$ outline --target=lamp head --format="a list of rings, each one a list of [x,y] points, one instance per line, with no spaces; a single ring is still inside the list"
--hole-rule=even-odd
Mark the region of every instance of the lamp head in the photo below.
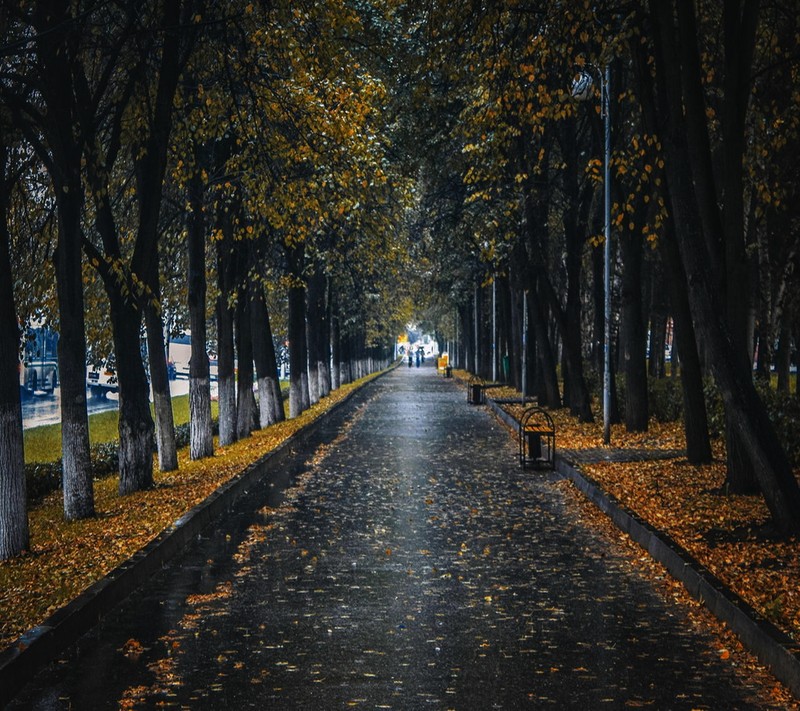
[[[579,101],[584,101],[592,96],[593,80],[590,74],[585,71],[581,71],[573,80],[571,93],[573,98]]]

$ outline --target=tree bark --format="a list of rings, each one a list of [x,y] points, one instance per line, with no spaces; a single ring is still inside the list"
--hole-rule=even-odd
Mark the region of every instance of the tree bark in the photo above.
[[[547,321],[543,305],[534,288],[531,292],[529,301],[538,353],[540,368],[541,391],[543,396],[539,400],[540,405],[550,408],[561,408],[561,399],[558,384],[556,366],[556,361],[548,334]]]
[[[307,366],[309,389],[309,400],[312,405],[318,402],[322,396],[320,387],[321,377],[320,371],[322,331],[321,327],[324,295],[324,277],[316,271],[308,276],[306,292],[306,320]]]
[[[666,332],[669,315],[669,301],[666,295],[669,293],[662,265],[654,260],[651,271],[650,310],[650,344],[648,364],[648,373],[651,377],[659,379],[664,378],[666,374],[665,361],[666,339]]]
[[[76,62],[72,49],[70,32],[73,27],[70,4],[64,0],[35,8],[33,23],[38,33],[36,48],[40,71],[41,93],[48,110],[42,129],[49,147],[49,155],[38,145],[39,156],[48,168],[54,189],[58,219],[58,244],[54,257],[60,328],[58,350],[61,387],[62,454],[64,513],[66,520],[76,520],[94,516],[94,506],[85,385],[85,364],[86,352],[83,283],[81,265],[81,217],[84,195],[81,174],[81,148],[74,130],[79,123],[74,94],[73,68]]]
[[[8,186],[6,179],[7,152],[5,145],[0,145],[0,489],[0,560],[5,560],[24,552],[29,547],[29,528],[28,524],[22,417],[19,378],[19,349],[20,331],[15,307],[10,255],[10,235],[8,227]]]
[[[290,418],[297,417],[310,406],[307,370],[306,313],[306,302],[304,278],[304,245],[296,245],[286,250],[291,280],[288,296],[289,316],[288,322],[290,358]]]
[[[149,388],[141,351],[140,337],[141,313],[131,299],[127,299],[116,289],[107,289],[110,302],[113,335],[119,390],[119,494],[124,495],[151,488],[153,484],[153,462],[154,426],[150,411],[148,392]]]
[[[190,458],[194,460],[212,456],[214,452],[211,406],[209,361],[206,349],[207,338],[206,319],[206,298],[207,292],[205,254],[205,239],[206,227],[203,183],[199,175],[191,180],[189,186],[189,199],[191,208],[187,226],[188,276],[188,304],[191,334],[191,352],[189,370]]]
[[[673,220],[669,219],[666,224],[664,234],[659,242],[659,248],[668,271],[667,280],[674,321],[674,345],[672,359],[674,370],[679,359],[681,363],[681,384],[683,400],[684,426],[688,461],[693,464],[703,464],[712,462],[712,455],[706,406],[704,397],[702,368],[697,348],[695,333],[688,296],[688,288],[675,237]]]
[[[144,295],[142,307],[145,319],[150,365],[150,374],[156,417],[156,432],[159,466],[162,471],[172,471],[178,468],[174,423],[163,337],[163,324],[160,313],[160,295],[158,253],[159,223],[173,112],[173,100],[176,92],[180,70],[179,45],[180,0],[164,0],[161,22],[163,29],[163,44],[160,58],[153,113],[150,117],[149,129],[141,151],[138,146],[133,149],[139,155],[134,157],[136,171],[139,218],[137,237],[131,264],[133,273],[138,274],[150,292]]]
[[[642,237],[628,234],[619,239],[623,264],[621,292],[621,322],[620,347],[624,369],[626,394],[625,403],[625,424],[627,432],[639,432],[646,431],[648,427],[648,403],[646,349],[646,336],[642,311]]]
[[[332,387],[331,363],[332,359],[331,346],[331,329],[332,307],[331,299],[332,291],[331,278],[325,277],[322,300],[318,362],[320,396],[325,397],[331,394]]]
[[[175,471],[178,467],[177,450],[165,347],[163,336],[163,322],[159,311],[151,303],[145,307],[145,316],[148,351],[149,368],[155,415],[155,431],[159,468],[162,472]],[[158,285],[158,276],[153,282]]]
[[[223,240],[217,242],[217,265],[219,294],[216,301],[217,336],[218,346],[218,360],[219,446],[224,447],[236,442],[236,428],[237,416],[233,315],[229,301],[233,288],[233,273],[232,240],[230,232],[230,221],[226,218],[222,218]]]
[[[336,390],[340,388],[342,383],[342,359],[341,346],[340,319],[338,307],[338,301],[335,290],[331,287],[331,293],[329,301],[329,310],[331,361],[331,389]]]
[[[252,332],[250,310],[250,285],[244,287],[240,285],[235,313],[235,324],[236,348],[238,363],[237,392],[237,439],[249,437],[254,428],[257,415],[253,389],[254,375]]]
[[[276,358],[269,315],[261,285],[253,285],[254,294],[250,304],[253,341],[253,351],[258,385],[260,426],[264,428],[284,419],[283,403],[278,376]]]

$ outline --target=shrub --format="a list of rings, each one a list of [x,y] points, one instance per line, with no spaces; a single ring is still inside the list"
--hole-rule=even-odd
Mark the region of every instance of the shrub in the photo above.
[[[756,382],[756,387],[779,438],[793,467],[800,467],[800,442],[796,435],[800,427],[800,400],[793,396],[778,392],[770,387],[769,383]],[[725,431],[725,419],[723,401],[715,384],[712,379],[707,379],[704,386],[704,392],[708,415],[710,432],[712,436],[722,436]]]
[[[175,426],[176,447],[180,449],[189,445],[190,443],[190,425],[188,422]]]
[[[800,429],[800,399],[785,393],[779,393],[771,388],[768,383],[757,383],[757,388],[770,416],[779,438],[793,467],[800,467],[800,441],[797,437],[797,433]]]
[[[681,419],[683,415],[683,397],[682,390],[679,380],[672,378],[658,378],[648,377],[648,396],[650,412],[658,422],[671,422]]]
[[[61,487],[62,467],[60,459],[53,462],[42,463],[38,462],[25,464],[25,472],[27,493],[29,504],[38,502],[48,494],[60,488]]]
[[[717,387],[712,378],[709,377],[704,379],[704,395],[706,406],[710,437],[719,437],[723,435],[725,431],[725,420],[723,403]]]
[[[90,449],[90,453],[93,477],[96,479],[111,476],[117,473],[119,468],[119,455],[117,442],[108,442],[93,445]]]

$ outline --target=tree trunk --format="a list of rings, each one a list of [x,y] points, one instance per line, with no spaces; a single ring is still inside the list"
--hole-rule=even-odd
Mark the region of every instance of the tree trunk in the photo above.
[[[89,441],[85,378],[86,345],[79,231],[80,207],[65,193],[59,205],[59,242],[55,255],[60,330],[58,348],[61,391],[62,455],[64,516],[69,521],[92,517],[95,513]],[[72,183],[73,190],[79,190],[80,181]]]
[[[219,295],[216,302],[217,335],[218,349],[218,400],[219,446],[224,447],[236,442],[236,429],[237,415],[233,315],[229,302],[233,279],[232,241],[230,237],[230,222],[223,217],[223,226],[224,240],[217,242],[217,263]]]
[[[779,331],[779,340],[776,369],[777,373],[777,392],[789,395],[790,389],[791,346],[791,335],[788,323],[781,323]],[[789,315],[784,313],[784,317]]]
[[[727,321],[735,351],[734,363],[741,369],[740,378],[752,378],[752,344],[749,338],[748,320],[752,290],[749,279],[750,272],[745,242],[743,189],[744,178],[745,122],[750,86],[750,75],[757,22],[758,2],[744,1],[745,16],[741,16],[740,1],[732,2],[728,0],[724,3],[723,22],[725,45],[725,89],[722,114],[723,142],[723,223],[725,246],[726,287],[725,298]],[[726,439],[728,462],[726,483],[734,493],[755,493],[758,489],[758,481],[754,465],[743,451],[735,422],[736,415],[726,411]]]
[[[189,395],[190,459],[195,460],[212,456],[214,451],[212,422],[209,363],[206,348],[207,337],[206,328],[206,298],[207,292],[205,254],[205,235],[206,229],[202,181],[199,176],[192,179],[189,186],[189,197],[191,208],[187,226],[188,276],[188,304],[191,334],[191,353],[189,367]]]
[[[178,29],[181,8],[179,0],[164,0],[162,18],[163,40],[152,114],[143,144],[134,148],[134,157],[139,213],[139,224],[131,264],[132,273],[139,276],[151,293],[145,294],[141,309],[145,318],[150,365],[150,374],[156,417],[156,432],[159,466],[162,471],[172,471],[178,468],[173,415],[163,337],[163,325],[159,311],[154,307],[153,300],[160,304],[159,269],[158,253],[159,223],[173,112],[173,102],[180,72],[179,43],[181,39]]]
[[[23,552],[29,545],[29,530],[26,506],[27,502],[22,421],[19,378],[19,327],[15,308],[10,256],[10,236],[8,228],[8,197],[5,178],[7,153],[4,146],[0,146],[0,235],[0,560],[6,560]]]
[[[149,389],[141,351],[140,338],[141,312],[110,283],[106,282],[111,309],[114,344],[119,390],[119,494],[124,495],[151,488],[153,484],[153,461],[154,427],[149,404]]]
[[[250,305],[253,342],[253,351],[258,383],[260,427],[264,428],[284,419],[283,404],[277,370],[277,365],[269,315],[262,288],[258,285],[254,285],[254,294]]]
[[[752,343],[757,342],[757,356],[755,373],[756,377],[768,385],[770,381],[771,371],[775,356],[774,346],[777,329],[773,318],[778,315],[772,309],[772,297],[773,291],[769,247],[765,226],[760,225],[751,230],[756,233],[757,249],[757,256],[752,259],[752,284],[757,285],[754,296],[754,307],[757,312],[755,320],[758,324],[757,339],[748,337],[747,342]],[[751,215],[749,219],[751,223],[756,219]]]
[[[779,340],[776,369],[778,382],[777,387],[779,392],[789,393],[790,387],[790,375],[792,344],[792,328],[791,324],[792,314],[792,309],[800,310],[797,303],[792,304],[789,294],[796,293],[797,285],[798,262],[800,243],[800,234],[797,234],[788,249],[784,267],[781,271],[781,277],[778,283],[774,304],[774,327],[772,338]]]
[[[511,338],[511,345],[509,354],[510,372],[511,381],[516,390],[521,392],[522,386],[521,378],[522,368],[521,362],[522,346],[522,310],[521,299],[522,292],[515,288],[509,285],[509,289]]]
[[[340,388],[342,383],[341,376],[342,361],[340,325],[339,319],[338,302],[335,291],[331,287],[331,294],[329,300],[330,345],[331,351],[331,389],[336,390]]]
[[[308,278],[306,293],[306,320],[307,366],[309,389],[309,400],[311,405],[319,401],[321,397],[320,384],[321,377],[319,368],[322,333],[321,325],[324,294],[324,277],[315,271]]]
[[[174,471],[178,468],[177,451],[175,432],[165,348],[163,337],[163,324],[160,313],[149,304],[145,309],[149,367],[155,414],[155,429],[159,466],[162,472]]]
[[[322,295],[322,299],[319,352],[318,365],[320,394],[323,398],[329,395],[332,389],[331,358],[331,328],[332,306],[331,301],[332,287],[330,278],[326,278]]]
[[[625,403],[625,424],[627,432],[639,432],[646,431],[648,427],[648,403],[646,349],[646,336],[642,311],[642,250],[643,246],[641,237],[629,234],[622,237],[620,242],[623,265],[621,293],[621,332],[619,345],[624,366],[626,394]]]
[[[651,272],[650,319],[650,343],[648,365],[648,373],[651,377],[660,379],[665,377],[666,373],[665,363],[666,335],[669,312],[668,289],[662,264],[654,260]]]
[[[556,366],[556,361],[548,334],[547,321],[543,305],[535,290],[532,290],[529,301],[531,307],[529,311],[532,317],[536,341],[538,349],[540,368],[541,394],[539,400],[540,405],[550,408],[561,408],[561,399],[558,384]]]
[[[288,298],[289,314],[288,321],[290,360],[290,418],[297,417],[310,406],[307,370],[306,313],[306,304],[305,287],[303,279],[304,263],[304,245],[297,245],[286,250],[292,282],[289,288]]]
[[[254,374],[252,332],[250,310],[250,290],[249,285],[239,289],[235,315],[236,348],[238,363],[237,394],[237,439],[249,437],[254,428],[257,415],[253,390]]]
[[[340,367],[340,386],[352,382],[352,372],[351,365],[352,353],[349,336],[347,332],[342,333],[340,323],[339,329]]]
[[[34,24],[37,30],[36,51],[41,66],[42,96],[48,107],[44,131],[51,155],[40,155],[48,167],[54,190],[58,217],[58,244],[54,257],[60,328],[58,350],[61,387],[62,456],[64,516],[69,521],[94,516],[94,505],[86,398],[85,375],[86,344],[85,335],[83,281],[81,262],[81,223],[84,195],[81,172],[81,149],[76,137],[77,113],[73,92],[75,60],[71,49],[69,33],[73,25],[70,5],[64,0],[37,6],[34,13]]]
[[[681,361],[681,382],[684,416],[684,427],[688,461],[693,464],[704,464],[712,461],[712,455],[703,385],[702,369],[695,338],[695,333],[688,296],[688,288],[674,232],[674,222],[668,218],[659,246],[667,271],[667,280],[674,321],[674,347],[672,353],[672,362],[673,372],[677,370],[677,361]]]

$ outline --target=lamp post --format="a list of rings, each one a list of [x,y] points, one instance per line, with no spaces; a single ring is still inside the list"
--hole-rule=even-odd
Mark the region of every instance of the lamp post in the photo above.
[[[527,381],[527,372],[528,368],[527,361],[527,338],[528,324],[527,301],[527,290],[523,290],[523,308],[522,331],[522,336],[521,340],[522,346],[521,382],[522,396],[522,404],[524,408],[526,403]]]
[[[611,222],[611,182],[610,173],[611,139],[610,96],[611,77],[610,64],[606,63],[603,72],[591,65],[599,76],[601,93],[601,113],[604,120],[604,290],[604,362],[603,385],[603,443],[609,445],[611,438],[611,424],[610,420],[611,402]],[[573,81],[572,88],[572,96],[578,100],[590,99],[593,80],[592,75],[583,69]]]
[[[492,283],[492,382],[497,383],[497,362],[496,343],[497,337],[496,314],[496,275],[494,275]]]

